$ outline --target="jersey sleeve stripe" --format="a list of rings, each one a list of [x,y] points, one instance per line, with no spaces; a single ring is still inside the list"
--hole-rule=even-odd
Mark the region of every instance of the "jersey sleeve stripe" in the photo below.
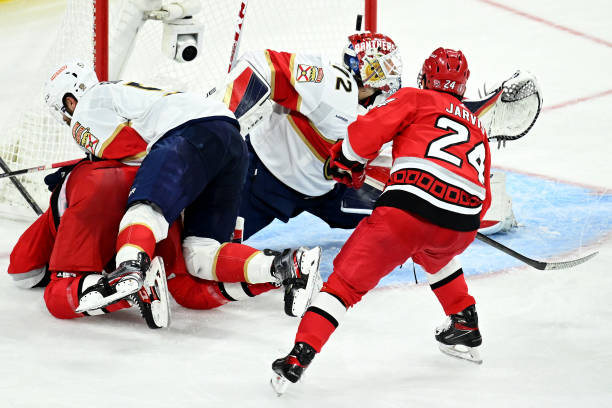
[[[292,110],[299,110],[301,106],[301,97],[294,88],[295,80],[293,76],[294,72],[295,54],[266,50],[265,55],[271,71],[271,99],[285,107]]]
[[[310,121],[303,115],[297,112],[292,112],[286,116],[293,129],[300,138],[318,160],[324,162],[329,155],[330,149],[334,142],[324,137],[311,121]]]
[[[134,157],[146,151],[147,144],[137,131],[130,126],[130,122],[128,121],[119,125],[108,139],[104,142],[96,156],[101,158],[110,159],[122,159]]]

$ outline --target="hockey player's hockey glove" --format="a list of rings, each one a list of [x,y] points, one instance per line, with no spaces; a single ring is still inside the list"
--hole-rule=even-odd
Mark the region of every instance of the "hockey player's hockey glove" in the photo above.
[[[80,161],[74,164],[60,167],[58,170],[44,177],[44,182],[47,186],[48,190],[52,192],[59,185],[61,185],[69,173],[81,162],[86,160],[90,160],[90,158],[85,158]]]
[[[330,155],[327,159],[324,166],[324,174],[327,180],[331,180],[332,178],[336,181],[344,184],[352,188],[357,189],[361,188],[365,180],[365,165],[356,161],[352,161],[346,158],[342,152],[342,141],[339,141],[332,146],[330,150]]]

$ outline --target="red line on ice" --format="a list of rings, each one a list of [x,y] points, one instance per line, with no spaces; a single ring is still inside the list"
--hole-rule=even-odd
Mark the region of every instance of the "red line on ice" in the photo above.
[[[593,36],[561,25],[527,13],[499,3],[491,0],[477,0],[479,1],[498,8],[505,10],[509,12],[517,15],[554,28],[576,36],[584,38],[611,48],[612,48],[612,42],[602,39]]]

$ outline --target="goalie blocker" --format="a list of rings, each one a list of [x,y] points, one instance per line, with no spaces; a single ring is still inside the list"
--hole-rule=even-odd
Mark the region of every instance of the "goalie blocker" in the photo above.
[[[215,87],[208,92],[207,97],[216,99],[224,103],[235,115],[240,125],[242,136],[248,134],[251,129],[261,122],[264,117],[271,111],[271,105],[268,101],[271,91],[271,87],[259,72],[248,62],[244,60],[240,60],[226,78],[224,83],[220,86]]]

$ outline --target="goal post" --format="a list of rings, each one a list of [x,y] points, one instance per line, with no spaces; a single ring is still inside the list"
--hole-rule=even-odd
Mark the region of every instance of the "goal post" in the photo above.
[[[11,170],[16,170],[79,158],[84,155],[71,138],[69,128],[57,122],[48,113],[42,99],[43,84],[52,70],[64,62],[78,59],[93,66],[100,80],[128,79],[161,88],[205,94],[226,75],[237,29],[242,0],[66,0],[65,10],[52,47],[41,61],[38,75],[30,80],[33,91],[28,96],[28,107],[15,108],[12,122],[0,125],[0,156]],[[240,35],[240,53],[267,48],[292,52],[321,53],[333,60],[339,61],[348,36],[354,32],[356,14],[365,15],[366,29],[376,30],[377,0],[310,0],[306,2],[279,0],[249,0]],[[162,46],[164,38],[164,21],[147,19],[140,8],[144,4],[156,6],[163,4],[182,1],[199,2],[199,11],[192,19],[202,23],[203,29],[197,58],[190,62],[179,62],[168,57]],[[43,181],[43,172],[16,176],[42,209],[47,207],[50,194]],[[24,213],[32,213],[27,203],[8,179],[0,182],[0,205],[18,208]]]

